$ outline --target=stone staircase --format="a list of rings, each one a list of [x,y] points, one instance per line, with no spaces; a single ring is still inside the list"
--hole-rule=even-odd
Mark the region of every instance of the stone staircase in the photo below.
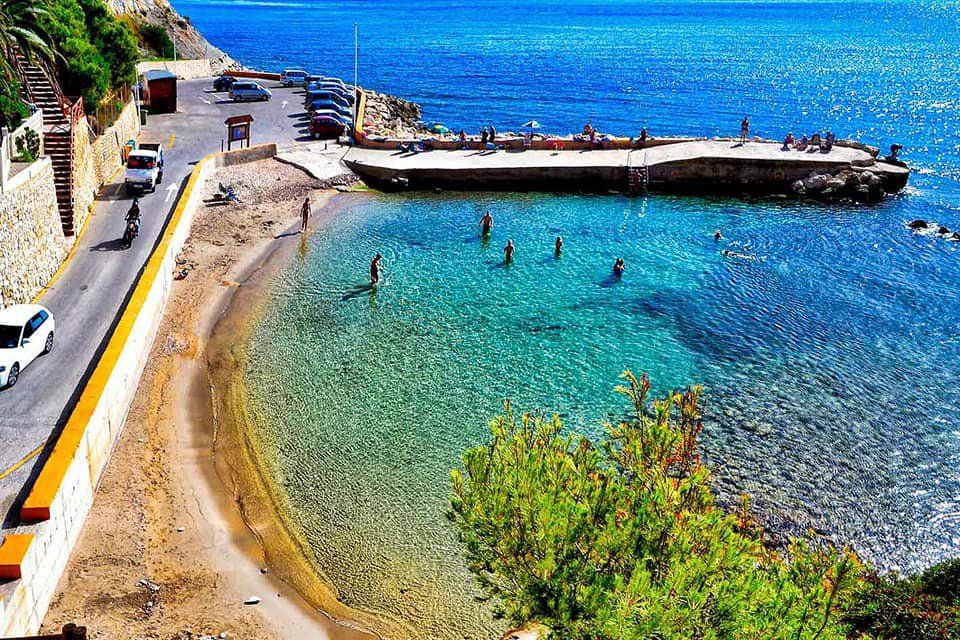
[[[73,173],[74,160],[73,129],[83,120],[82,104],[79,100],[72,103],[64,97],[55,78],[38,64],[32,64],[19,54],[17,60],[23,85],[22,89],[26,99],[36,105],[43,112],[44,133],[43,148],[45,153],[51,160],[54,173],[57,201],[64,234],[68,236],[75,234],[74,221]]]

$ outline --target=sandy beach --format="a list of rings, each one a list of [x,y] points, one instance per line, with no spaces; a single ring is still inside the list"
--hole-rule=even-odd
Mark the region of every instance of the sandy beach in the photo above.
[[[372,637],[322,614],[297,593],[307,585],[287,582],[289,564],[279,559],[292,554],[269,554],[273,514],[248,508],[243,483],[238,483],[237,452],[227,443],[220,449],[207,362],[207,342],[225,311],[247,283],[262,280],[287,252],[305,247],[305,237],[299,234],[299,203],[309,194],[315,206],[310,231],[319,228],[334,209],[329,203],[334,192],[296,168],[271,160],[219,170],[204,188],[211,197],[218,181],[234,185],[243,201],[239,205],[209,206],[197,214],[190,238],[177,261],[183,280],[177,281],[123,433],[107,469],[85,527],[45,619],[44,630],[57,630],[66,622],[83,621],[94,638],[196,638],[209,637],[276,638],[305,637],[350,640]],[[326,610],[349,621],[349,610],[331,606]],[[315,584],[310,599],[314,604],[323,585]]]

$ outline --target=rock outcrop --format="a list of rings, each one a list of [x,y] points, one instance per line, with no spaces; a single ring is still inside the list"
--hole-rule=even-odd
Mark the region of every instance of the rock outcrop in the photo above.
[[[876,202],[883,198],[886,191],[883,179],[879,176],[866,168],[856,167],[852,167],[823,173],[813,172],[805,179],[795,181],[792,185],[792,192],[798,196],[824,200],[850,200],[858,202]]]
[[[225,53],[208,42],[204,36],[189,22],[189,18],[181,15],[165,0],[104,0],[114,14],[129,16],[135,23],[156,25],[165,28],[176,43],[178,57],[185,59],[207,58],[211,60],[215,71],[236,66],[235,62]]]
[[[420,137],[426,133],[420,121],[421,115],[421,105],[394,96],[373,91],[366,90],[366,104],[364,116],[364,128],[368,135],[408,139]]]

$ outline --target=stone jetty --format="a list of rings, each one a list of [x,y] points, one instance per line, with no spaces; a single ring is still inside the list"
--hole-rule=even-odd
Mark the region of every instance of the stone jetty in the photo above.
[[[347,166],[373,187],[388,190],[419,189],[577,191],[601,193],[612,192],[635,194],[644,192],[762,194],[774,194],[830,200],[874,201],[905,188],[910,170],[897,160],[880,158],[875,148],[848,141],[837,141],[829,152],[784,150],[780,142],[753,140],[741,145],[738,141],[725,139],[664,138],[642,144],[622,141],[623,148],[568,148],[570,140],[540,140],[535,147],[519,138],[497,141],[497,149],[462,148],[473,146],[449,140],[427,141],[415,147],[392,140],[372,140],[350,150],[343,159]]]

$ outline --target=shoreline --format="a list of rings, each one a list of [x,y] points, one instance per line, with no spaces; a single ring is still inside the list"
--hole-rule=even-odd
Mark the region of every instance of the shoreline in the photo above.
[[[279,638],[314,637],[332,640],[366,640],[374,636],[336,622],[303,599],[297,590],[264,563],[270,553],[241,510],[242,503],[217,472],[212,444],[214,435],[209,386],[202,394],[207,369],[207,345],[214,328],[248,280],[278,264],[274,257],[302,243],[304,237],[294,231],[299,225],[298,201],[307,192],[314,198],[314,221],[331,215],[334,192],[296,168],[268,159],[253,164],[221,169],[202,187],[209,196],[219,179],[247,179],[246,189],[262,189],[259,204],[199,211],[177,263],[187,276],[175,284],[123,431],[107,468],[86,523],[43,622],[43,631],[57,631],[63,624],[80,619],[101,638],[210,636]],[[243,604],[250,597],[260,598],[256,605]]]
[[[322,568],[310,559],[313,555],[308,545],[298,534],[296,525],[282,503],[281,490],[272,483],[251,427],[241,372],[246,360],[241,349],[267,301],[273,276],[291,260],[295,251],[306,252],[305,243],[296,246],[291,242],[274,248],[259,265],[248,270],[240,288],[224,299],[207,335],[203,371],[197,371],[190,394],[195,404],[203,400],[210,419],[192,420],[196,434],[212,446],[212,464],[207,468],[217,476],[206,480],[219,484],[221,500],[231,502],[221,506],[236,511],[247,533],[256,539],[256,549],[250,549],[270,567],[271,574],[298,594],[305,608],[338,627],[339,633],[331,638],[394,638],[413,637],[414,629],[383,614],[351,608],[339,600],[336,588],[324,575]],[[323,225],[347,205],[340,196],[332,202],[334,194],[328,194],[319,212],[315,209],[312,233],[322,231]]]

